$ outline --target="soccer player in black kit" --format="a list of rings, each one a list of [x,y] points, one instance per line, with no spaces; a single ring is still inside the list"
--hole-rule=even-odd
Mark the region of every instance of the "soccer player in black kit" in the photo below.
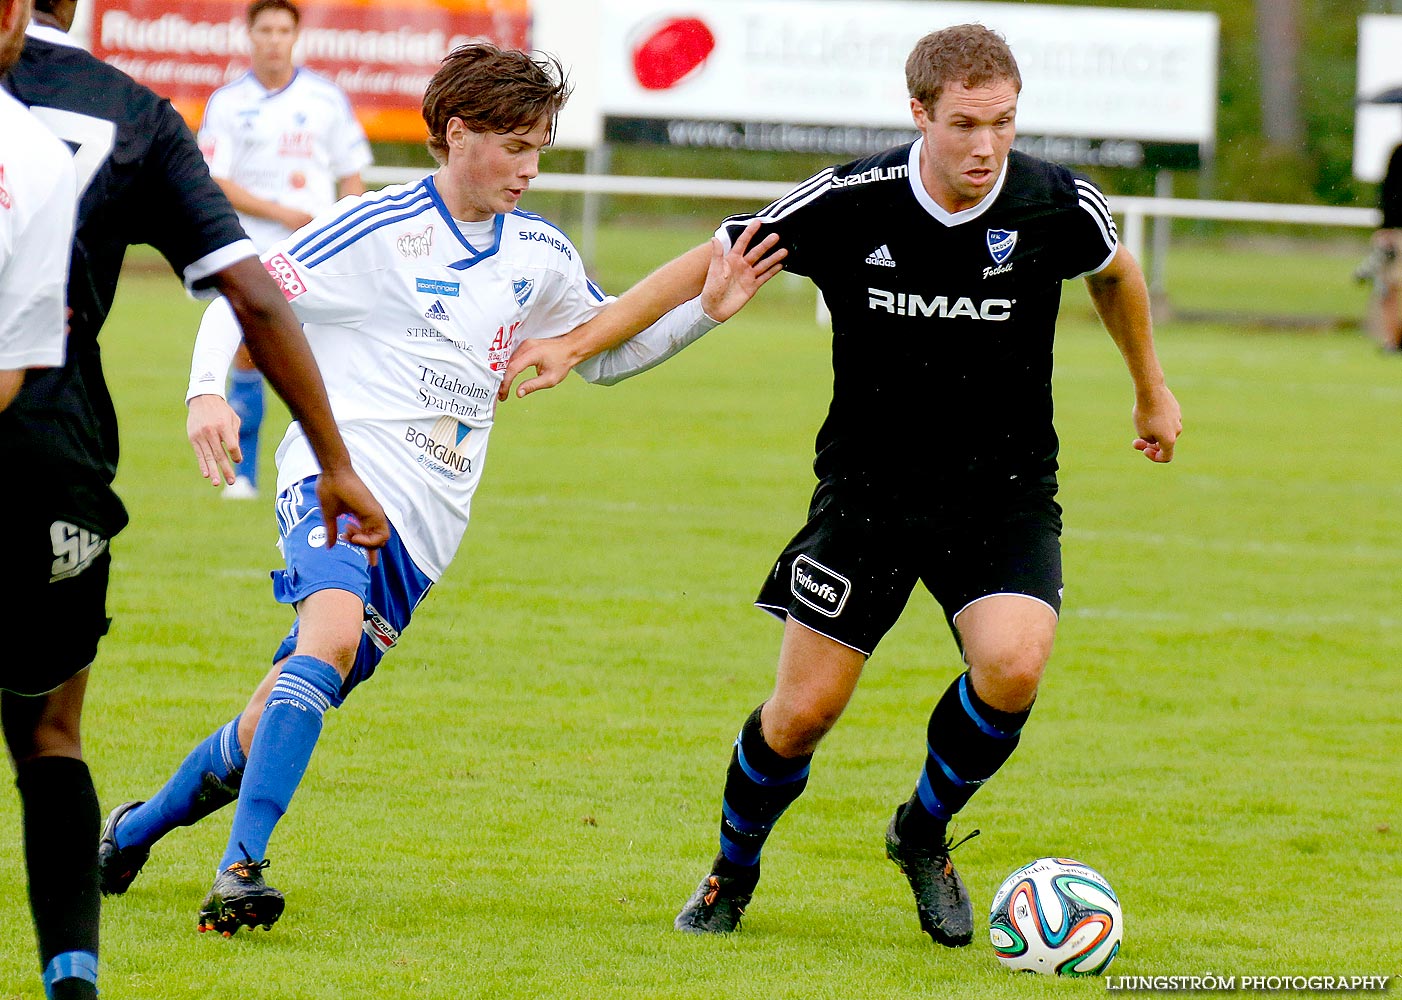
[[[333,470],[333,485],[321,498],[361,522],[351,541],[374,548],[389,536],[384,513],[354,471],[333,419],[323,385],[298,323],[239,226],[231,205],[211,179],[192,135],[169,103],[71,43],[65,35],[73,17],[74,0],[38,0],[24,50],[4,85],[73,150],[80,193],[68,288],[70,329],[64,365],[31,373],[12,404],[0,416],[0,464],[7,482],[0,494],[0,520],[9,530],[4,589],[6,614],[14,624],[0,668],[0,709],[22,801],[30,898],[47,995],[58,1000],[96,996],[99,894],[97,856],[101,819],[93,784],[80,749],[80,719],[89,666],[108,627],[105,602],[111,557],[108,543],[127,523],[127,513],[112,487],[118,456],[117,420],[103,374],[97,338],[113,300],[126,247],[143,242],[156,246],[195,294],[225,294],[241,319],[250,347],[268,362],[262,366],[314,439],[321,462]]]
[[[1171,461],[1182,418],[1156,358],[1143,273],[1118,240],[1106,201],[1094,185],[1059,166],[1011,151],[1021,81],[1014,57],[1001,36],[980,25],[960,25],[925,36],[905,65],[912,115],[921,135],[914,143],[822,171],[755,215],[728,218],[716,235],[722,246],[756,221],[789,252],[783,266],[814,280],[833,314],[833,403],[817,437],[816,486],[807,522],[779,557],[756,603],[786,621],[774,692],[745,720],[733,750],[723,793],[719,854],[674,923],[682,932],[721,933],[736,930],[759,880],[761,848],[775,823],[806,786],[813,752],[848,704],[867,658],[898,617],[918,581],[939,601],[968,667],[938,698],[928,724],[927,754],[908,800],[897,807],[885,833],[886,851],[910,881],[922,929],[940,944],[961,947],[973,939],[970,897],[950,859],[949,821],[1010,756],[1026,723],[1053,643],[1062,590],[1051,380],[1054,329],[1062,281],[1084,275],[1099,314],[1126,361],[1134,386],[1135,447],[1155,463]],[[551,343],[523,342],[508,369],[506,383],[528,366],[538,370],[517,394],[554,384],[578,357],[591,355],[632,330],[600,322]],[[662,305],[696,285],[707,248],[697,248],[649,278]]]

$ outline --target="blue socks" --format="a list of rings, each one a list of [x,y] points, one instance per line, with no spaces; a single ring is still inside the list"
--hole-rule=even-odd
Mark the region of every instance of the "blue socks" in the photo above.
[[[720,835],[720,852],[713,870],[727,877],[757,881],[761,849],[773,826],[790,804],[800,796],[807,784],[811,755],[795,758],[782,758],[764,740],[760,723],[762,705],[748,716],[735,743],[724,789]]]
[[[902,839],[911,836],[917,843],[943,837],[947,821],[965,805],[969,799],[1005,763],[1018,745],[1021,729],[1030,715],[1030,708],[1013,714],[994,709],[977,697],[966,671],[946,690],[931,715],[927,731],[927,756],[914,793],[899,822]]]
[[[98,996],[96,986],[98,971],[97,954],[85,951],[71,951],[54,956],[44,969],[43,980],[46,996],[51,1000],[63,1000]]]
[[[237,798],[246,758],[239,744],[237,733],[240,715],[210,735],[187,756],[175,773],[152,799],[123,815],[115,831],[117,843],[123,847],[149,847],[175,827],[191,825]]]
[[[264,413],[264,394],[262,373],[256,370],[234,369],[231,374],[228,392],[228,402],[240,419],[239,444],[244,460],[236,465],[235,470],[237,476],[246,478],[256,486],[257,480],[258,440]]]
[[[272,832],[286,810],[304,774],[322,729],[325,710],[340,705],[341,677],[332,665],[307,655],[294,655],[286,661],[261,717],[253,741],[229,841],[218,872],[247,856],[262,861]]]

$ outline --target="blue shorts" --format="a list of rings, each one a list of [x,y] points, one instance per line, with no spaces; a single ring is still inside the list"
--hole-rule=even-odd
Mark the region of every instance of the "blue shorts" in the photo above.
[[[271,572],[275,600],[293,606],[317,591],[332,589],[343,590],[359,596],[365,604],[363,635],[354,664],[340,691],[339,705],[355,686],[370,677],[386,651],[394,645],[433,583],[413,562],[392,524],[388,543],[378,551],[378,565],[371,566],[364,548],[341,541],[328,550],[325,546],[327,531],[316,493],[315,475],[293,485],[279,495],[276,506],[281,548],[287,568]],[[296,620],[274,655],[273,662],[279,662],[294,652],[299,631]],[[351,517],[344,515],[338,520],[338,533],[345,533]]]

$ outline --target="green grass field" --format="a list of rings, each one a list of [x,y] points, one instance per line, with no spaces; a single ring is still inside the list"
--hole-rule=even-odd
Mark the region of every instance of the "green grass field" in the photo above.
[[[329,719],[307,779],[273,841],[270,881],[288,894],[288,912],[274,930],[223,939],[195,934],[195,916],[228,832],[228,813],[165,839],[129,894],[104,906],[101,986],[104,998],[951,997],[1101,996],[1103,983],[1013,976],[998,966],[983,936],[963,951],[936,951],[919,931],[904,879],[883,857],[882,833],[893,805],[910,793],[922,756],[926,716],[959,665],[937,606],[921,592],[873,659],[846,717],[823,745],[808,792],[784,819],[765,853],[765,878],[738,937],[700,941],[673,933],[670,922],[714,853],[722,775],[739,722],[769,692],[780,627],[748,602],[807,508],[812,438],[829,398],[827,334],[813,325],[811,293],[785,277],[740,317],[661,369],[611,390],[579,383],[502,406],[488,470],[460,556],[377,677]],[[1039,855],[1070,855],[1101,869],[1119,892],[1127,918],[1124,948],[1111,973],[1131,975],[1402,974],[1401,576],[1402,572],[1402,365],[1351,334],[1273,334],[1204,326],[1161,326],[1160,349],[1188,426],[1174,464],[1155,468],[1131,450],[1129,385],[1115,349],[1072,289],[1060,325],[1057,390],[1065,515],[1066,613],[1043,691],[1019,752],[960,819],[984,832],[957,856],[980,913],[1006,872]],[[277,564],[271,503],[227,504],[199,479],[182,433],[188,348],[198,310],[168,277],[129,274],[103,340],[123,425],[122,490],[134,522],[114,547],[113,626],[91,681],[85,743],[104,808],[151,794],[191,745],[238,711],[290,619],[270,598],[267,570]],[[1346,258],[1186,250],[1169,271],[1194,306],[1232,308],[1238,289],[1276,305],[1317,284],[1309,312],[1362,312]],[[24,895],[16,795],[0,794],[0,997],[42,997]],[[614,290],[690,242],[694,233],[609,231],[601,277]]]

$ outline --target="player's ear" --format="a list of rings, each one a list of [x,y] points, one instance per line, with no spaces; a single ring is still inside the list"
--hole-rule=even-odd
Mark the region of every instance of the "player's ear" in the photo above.
[[[928,126],[931,120],[927,110],[921,101],[917,98],[911,96],[910,101],[910,109],[915,126],[923,132]]]

